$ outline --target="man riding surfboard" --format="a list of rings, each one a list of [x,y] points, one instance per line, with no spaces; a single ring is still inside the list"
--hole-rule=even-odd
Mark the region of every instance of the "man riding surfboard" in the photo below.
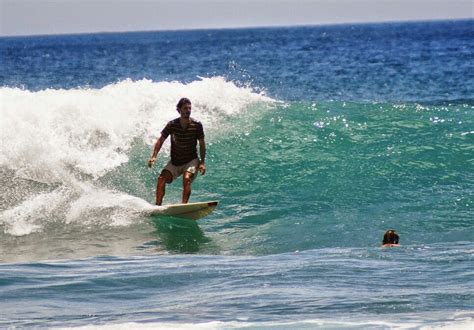
[[[159,152],[167,137],[171,135],[171,159],[163,169],[157,181],[156,196],[156,205],[161,205],[165,194],[165,186],[170,183],[179,176],[183,175],[183,184],[182,203],[187,203],[191,194],[191,185],[196,176],[198,171],[204,176],[206,169],[205,162],[206,150],[203,127],[200,122],[190,117],[192,104],[190,100],[186,98],[181,98],[177,105],[177,111],[181,116],[167,123],[156,143],[154,147],[153,153],[148,163],[149,168],[154,166]],[[199,144],[199,159],[197,153],[197,141]]]

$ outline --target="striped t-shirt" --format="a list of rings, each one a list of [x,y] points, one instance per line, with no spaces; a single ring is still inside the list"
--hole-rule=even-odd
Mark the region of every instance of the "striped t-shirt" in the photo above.
[[[182,128],[180,122],[180,118],[176,118],[168,123],[162,131],[161,134],[165,140],[171,134],[171,161],[173,165],[178,166],[183,165],[196,158],[197,158],[197,140],[204,138],[204,133],[202,124],[191,117],[189,123],[185,130]]]

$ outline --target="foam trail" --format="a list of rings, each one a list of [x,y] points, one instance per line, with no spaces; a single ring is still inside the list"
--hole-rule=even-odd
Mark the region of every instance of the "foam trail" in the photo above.
[[[91,224],[96,223],[94,215],[101,217],[105,212],[109,214],[107,225],[118,226],[124,226],[129,225],[134,222],[134,215],[138,215],[142,211],[150,207],[150,204],[139,198],[118,192],[98,189],[91,187],[76,200],[72,202],[69,210],[66,216],[66,223],[70,223],[80,221],[84,224]]]
[[[23,202],[16,206],[0,213],[0,224],[3,224],[4,228],[4,232],[16,236],[21,236],[30,234],[42,230],[42,225],[50,219],[54,211],[63,204],[66,200],[68,193],[65,189],[60,188],[50,193],[43,193]]]

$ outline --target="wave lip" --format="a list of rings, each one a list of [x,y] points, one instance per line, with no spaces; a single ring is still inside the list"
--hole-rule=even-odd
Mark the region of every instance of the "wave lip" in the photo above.
[[[251,88],[239,87],[221,77],[206,78],[187,84],[176,82],[153,82],[149,80],[132,81],[127,80],[98,89],[81,88],[68,90],[60,89],[49,89],[36,92],[6,87],[0,89],[0,97],[3,103],[2,110],[0,166],[5,166],[18,172],[21,176],[44,182],[60,182],[74,171],[97,178],[128,161],[127,152],[135,139],[141,139],[150,145],[154,140],[166,122],[176,116],[175,107],[176,101],[184,95],[192,99],[196,116],[211,129],[224,117],[237,115],[250,104],[257,102],[272,102],[270,98],[254,92]]]

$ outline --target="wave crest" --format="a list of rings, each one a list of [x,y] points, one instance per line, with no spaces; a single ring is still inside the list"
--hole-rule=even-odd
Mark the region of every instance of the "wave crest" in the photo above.
[[[0,165],[16,171],[22,177],[44,182],[63,182],[74,170],[97,179],[128,160],[127,152],[135,139],[140,139],[151,145],[167,121],[176,117],[175,106],[178,99],[184,96],[189,97],[193,103],[193,114],[206,125],[207,130],[219,129],[218,121],[225,117],[237,115],[252,103],[273,101],[261,93],[255,93],[251,88],[239,87],[221,77],[201,79],[187,84],[176,82],[155,82],[148,80],[133,81],[126,80],[97,89],[84,88],[65,90],[50,89],[36,92],[6,87],[0,89],[0,96],[3,105],[1,109],[2,115],[1,132],[2,148],[0,154]]]

